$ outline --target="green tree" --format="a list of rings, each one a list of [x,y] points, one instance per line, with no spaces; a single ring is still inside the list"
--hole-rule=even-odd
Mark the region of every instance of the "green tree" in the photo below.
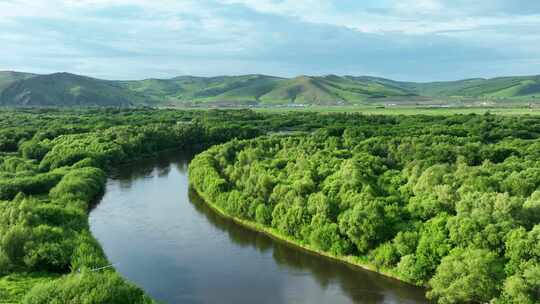
[[[465,303],[485,303],[497,296],[499,292],[498,287],[500,282],[504,277],[503,264],[496,254],[487,250],[481,249],[455,249],[446,257],[442,261],[435,275],[430,281],[431,290],[427,294],[429,298],[437,300],[440,304]]]

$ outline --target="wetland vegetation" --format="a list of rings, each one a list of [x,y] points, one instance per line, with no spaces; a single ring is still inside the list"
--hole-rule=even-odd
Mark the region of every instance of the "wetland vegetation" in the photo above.
[[[386,116],[345,113],[222,111],[190,111],[138,109],[34,110],[3,110],[0,114],[0,297],[3,302],[44,303],[148,303],[152,301],[141,289],[123,279],[114,269],[94,270],[109,264],[100,245],[91,234],[88,223],[88,211],[103,194],[108,174],[120,165],[172,149],[204,151],[190,164],[190,181],[207,203],[233,218],[309,249],[367,267],[427,288],[427,295],[439,303],[483,302],[506,303],[536,303],[539,299],[540,252],[537,247],[540,215],[540,177],[539,154],[540,118],[528,115],[500,116],[491,114]]]

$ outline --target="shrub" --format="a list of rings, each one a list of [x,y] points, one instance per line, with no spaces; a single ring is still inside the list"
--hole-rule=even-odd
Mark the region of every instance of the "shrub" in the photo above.
[[[377,267],[385,267],[387,268],[395,266],[399,260],[399,255],[396,249],[393,245],[389,243],[385,243],[372,251],[370,255],[372,260]]]
[[[124,281],[119,275],[114,272],[97,272],[83,271],[82,273],[72,274],[66,276],[60,279],[46,283],[36,285],[22,300],[22,304],[63,304],[67,303],[88,304],[149,304],[153,301],[145,296],[142,290]]]
[[[272,212],[269,207],[262,203],[257,206],[255,214],[255,218],[257,222],[264,225],[268,225],[271,223],[272,217]]]

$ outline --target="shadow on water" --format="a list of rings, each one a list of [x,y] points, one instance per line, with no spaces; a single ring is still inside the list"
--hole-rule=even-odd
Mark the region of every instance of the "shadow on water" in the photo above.
[[[157,177],[165,177],[169,175],[172,166],[175,166],[179,172],[187,172],[187,168],[190,160],[194,157],[195,152],[189,151],[177,151],[173,150],[171,151],[163,152],[154,157],[141,159],[131,163],[124,164],[112,169],[109,177],[113,180],[118,182],[122,189],[130,189],[134,181],[145,178],[152,178],[157,171]]]
[[[367,271],[301,250],[283,242],[277,241],[262,233],[245,228],[224,217],[220,216],[209,207],[205,203],[194,190],[189,189],[189,200],[197,212],[203,215],[210,224],[222,231],[226,232],[230,241],[239,246],[246,247],[252,247],[263,253],[272,251],[272,256],[275,262],[282,267],[291,271],[309,272],[323,290],[333,283],[338,283],[342,290],[353,302],[369,304],[392,302],[393,303],[429,303],[423,298],[424,290],[382,275]]]

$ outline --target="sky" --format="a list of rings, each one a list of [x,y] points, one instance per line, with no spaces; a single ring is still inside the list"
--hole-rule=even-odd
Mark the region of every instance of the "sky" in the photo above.
[[[466,78],[540,74],[540,0],[252,0],[0,0],[0,69],[40,73],[69,72],[107,79],[167,78],[182,75],[213,76],[221,75],[262,74],[290,77],[300,75],[369,75],[409,81],[457,80]]]

